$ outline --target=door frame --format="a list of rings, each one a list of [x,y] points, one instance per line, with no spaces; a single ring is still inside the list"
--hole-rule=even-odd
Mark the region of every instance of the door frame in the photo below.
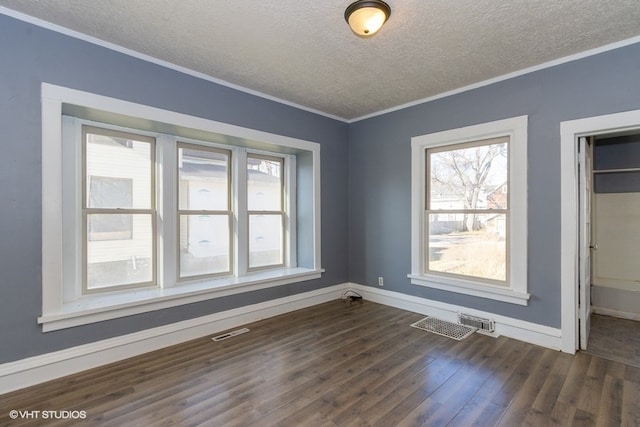
[[[597,116],[560,122],[561,137],[560,145],[561,204],[561,351],[573,354],[579,347],[578,312],[578,301],[580,253],[579,242],[579,198],[580,194],[578,143],[579,138],[623,131],[640,129],[640,110]]]

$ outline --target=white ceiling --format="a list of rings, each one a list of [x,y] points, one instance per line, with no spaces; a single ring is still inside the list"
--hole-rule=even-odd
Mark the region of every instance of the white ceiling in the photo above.
[[[378,34],[366,40],[355,36],[345,23],[343,13],[350,0],[0,0],[2,6],[179,66],[250,90],[332,116],[350,120],[461,88],[551,61],[640,35],[640,2],[635,0],[386,0],[393,10],[390,19]]]

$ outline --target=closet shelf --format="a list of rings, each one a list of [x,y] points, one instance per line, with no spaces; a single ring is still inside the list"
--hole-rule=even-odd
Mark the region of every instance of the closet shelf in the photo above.
[[[593,170],[594,175],[595,174],[604,174],[619,173],[636,172],[640,172],[640,168],[624,168],[619,169],[613,169]]]

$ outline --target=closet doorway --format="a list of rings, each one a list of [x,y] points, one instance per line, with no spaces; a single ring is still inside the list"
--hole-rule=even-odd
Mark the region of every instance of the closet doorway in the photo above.
[[[578,350],[585,349],[589,339],[581,340],[582,335],[588,336],[588,323],[587,319],[591,319],[592,305],[582,295],[591,296],[592,281],[586,282],[583,277],[591,273],[591,263],[583,263],[583,251],[588,250],[591,256],[591,242],[586,240],[583,234],[586,221],[583,207],[585,198],[594,193],[585,193],[585,175],[594,178],[593,167],[589,168],[589,174],[585,173],[585,165],[580,160],[579,146],[582,139],[603,138],[619,137],[640,134],[640,109],[564,121],[560,122],[560,199],[561,217],[560,240],[561,318],[560,347],[563,352],[574,353]]]
[[[590,353],[640,367],[640,133],[636,132],[608,134],[585,138],[580,140],[582,179],[581,203],[582,225],[581,261],[588,264],[580,269],[587,272],[585,282],[587,294],[581,292],[581,298],[590,308],[585,319],[586,323],[584,329],[587,333],[581,336],[581,348]]]

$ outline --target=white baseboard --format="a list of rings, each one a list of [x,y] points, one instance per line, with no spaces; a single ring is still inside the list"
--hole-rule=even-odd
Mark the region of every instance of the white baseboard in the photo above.
[[[146,330],[65,349],[12,362],[0,364],[0,394],[16,390],[152,351],[230,329],[263,319],[334,300],[339,299],[346,288],[346,283],[330,287],[256,304]]]
[[[367,300],[401,309],[456,322],[458,311],[481,317],[490,318],[495,321],[495,335],[501,335],[557,350],[561,348],[561,330],[476,310],[353,283],[346,283],[326,288],[188,320],[32,357],[0,365],[0,394],[20,389],[169,346],[241,326],[263,319],[330,301],[339,299],[347,288],[354,290]]]
[[[616,310],[608,308],[592,306],[592,313],[597,314],[620,318],[629,320],[640,321],[640,314]]]
[[[459,311],[475,316],[493,319],[495,323],[495,331],[494,336],[501,335],[556,350],[561,350],[561,329],[555,328],[481,311],[422,298],[348,282],[347,287],[361,294],[365,300],[371,301],[405,310],[435,317],[457,323]]]

